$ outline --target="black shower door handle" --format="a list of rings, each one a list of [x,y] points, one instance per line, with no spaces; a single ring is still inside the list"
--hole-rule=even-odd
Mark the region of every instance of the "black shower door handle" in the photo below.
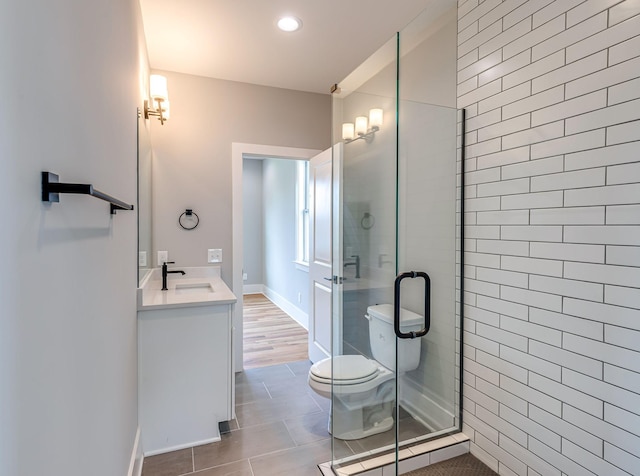
[[[412,339],[426,335],[430,328],[430,279],[426,272],[417,271],[409,271],[398,275],[395,280],[394,299],[394,330],[397,337],[405,339]],[[420,277],[424,279],[425,283],[424,306],[424,327],[419,331],[413,331],[405,333],[400,330],[401,288],[401,281],[406,278],[416,278]]]

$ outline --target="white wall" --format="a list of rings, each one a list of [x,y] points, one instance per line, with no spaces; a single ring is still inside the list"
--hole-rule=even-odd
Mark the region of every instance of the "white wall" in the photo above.
[[[263,165],[264,175],[263,194],[264,232],[266,283],[269,287],[280,290],[286,279],[286,272],[273,272],[273,268],[282,268],[283,263],[290,263],[292,267],[295,259],[296,242],[295,237],[295,209],[296,197],[295,192],[296,162],[292,160],[265,159]]]
[[[263,215],[264,211],[263,200],[263,160],[251,159],[243,159],[243,166],[243,231],[243,272],[247,274],[247,279],[243,284],[248,285],[264,285],[264,230]]]
[[[0,235],[3,258],[0,283],[0,475],[124,475],[128,471],[137,425],[136,370],[136,212],[122,211],[112,218],[107,203],[85,196],[62,196],[58,204],[43,204],[40,200],[40,171],[48,170],[59,174],[62,181],[95,183],[97,188],[133,204],[136,199],[136,106],[141,106],[141,78],[146,68],[146,50],[142,39],[138,3],[132,0],[58,1],[35,0],[24,2],[2,2],[0,9],[0,56],[3,60],[0,78],[0,199],[3,204],[3,224]]]
[[[460,0],[458,19],[458,106],[467,108],[467,237],[464,431],[472,438],[472,452],[502,474],[535,475],[638,475],[640,468],[640,223],[640,10],[638,1],[570,0],[513,2]]]
[[[163,72],[167,75],[172,117],[163,127],[159,122],[153,124],[154,160],[153,238],[155,250],[168,250],[170,259],[177,262],[175,266],[205,266],[207,248],[223,248],[222,278],[231,286],[232,280],[232,231],[231,144],[235,142],[255,144],[323,149],[328,147],[330,140],[330,96],[326,95],[300,92],[168,72]],[[200,226],[192,231],[184,231],[177,224],[177,218],[186,208],[193,208],[200,217]]]
[[[278,303],[304,326],[308,326],[309,277],[307,271],[300,270],[294,262],[296,258],[296,161],[287,159],[265,159],[263,164],[264,248],[264,283],[269,291],[284,299],[285,302]],[[300,302],[297,301],[300,293]],[[297,310],[289,307],[294,306]]]

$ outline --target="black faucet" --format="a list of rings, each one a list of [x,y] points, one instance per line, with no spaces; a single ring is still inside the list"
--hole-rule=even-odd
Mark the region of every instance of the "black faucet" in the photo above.
[[[173,264],[176,262],[164,262],[162,265],[162,289],[163,291],[168,290],[167,285],[167,274],[175,273],[179,273],[185,276],[185,272],[181,270],[176,270],[168,271],[168,264]]]
[[[382,268],[384,264],[391,264],[394,262],[390,260],[385,260],[384,257],[388,255],[386,253],[382,253],[378,255],[378,267],[381,268]]]
[[[352,255],[351,258],[355,258],[355,261],[351,262],[345,262],[344,265],[345,269],[348,266],[355,266],[356,270],[355,278],[358,279],[360,278],[360,259],[359,255]]]

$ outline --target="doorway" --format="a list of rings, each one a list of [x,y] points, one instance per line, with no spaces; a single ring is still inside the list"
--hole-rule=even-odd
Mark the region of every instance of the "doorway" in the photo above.
[[[314,149],[305,149],[254,144],[232,143],[232,210],[233,266],[232,289],[237,298],[237,302],[234,309],[233,352],[234,372],[243,371],[244,345],[244,324],[243,320],[244,306],[244,287],[243,274],[244,258],[243,239],[245,232],[243,214],[244,207],[243,186],[243,162],[245,158],[270,158],[277,157],[281,159],[307,160],[321,152]]]
[[[308,360],[307,337],[309,306],[308,225],[308,161],[275,157],[264,157],[244,156],[243,161],[243,218],[244,224],[243,257],[244,341],[243,363],[245,369],[285,363],[300,360]]]

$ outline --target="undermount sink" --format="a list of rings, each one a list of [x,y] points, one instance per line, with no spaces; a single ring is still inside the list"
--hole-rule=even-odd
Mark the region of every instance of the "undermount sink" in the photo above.
[[[178,294],[191,294],[196,293],[200,294],[205,293],[213,293],[214,290],[210,282],[202,282],[200,283],[177,283],[175,286],[175,292]]]

